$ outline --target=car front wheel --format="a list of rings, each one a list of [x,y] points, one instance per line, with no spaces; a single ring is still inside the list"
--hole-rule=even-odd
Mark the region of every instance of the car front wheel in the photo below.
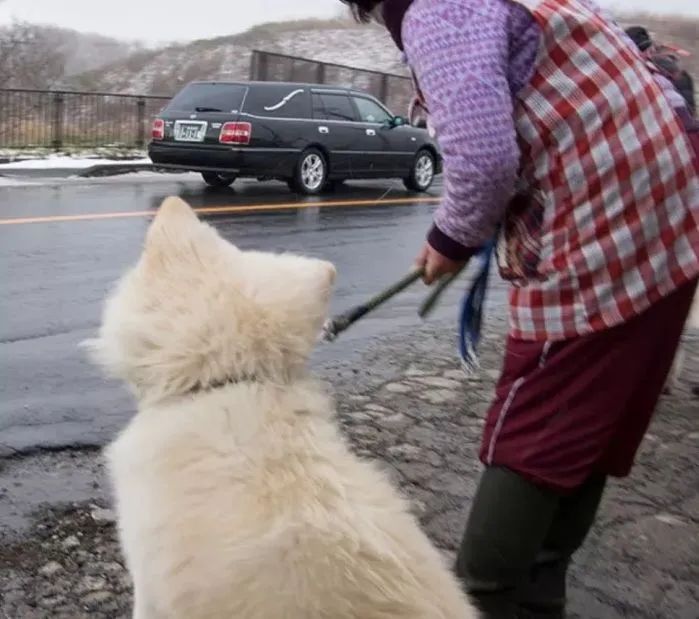
[[[428,150],[423,150],[418,151],[409,174],[404,180],[405,187],[411,191],[422,192],[427,191],[433,183],[435,175],[435,156]]]
[[[227,175],[211,172],[202,172],[202,178],[206,184],[212,187],[228,187],[237,179],[233,176]]]

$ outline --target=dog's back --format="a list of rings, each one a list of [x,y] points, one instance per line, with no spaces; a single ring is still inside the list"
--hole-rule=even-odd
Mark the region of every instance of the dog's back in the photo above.
[[[252,383],[234,385],[196,395],[186,401],[142,410],[107,453],[117,495],[122,542],[137,582],[138,617],[181,619],[209,619],[238,617],[248,619],[378,618],[468,618],[473,616],[455,581],[408,512],[405,504],[377,469],[351,455],[334,427],[328,402],[311,384],[269,388]],[[138,588],[139,575],[145,584]]]

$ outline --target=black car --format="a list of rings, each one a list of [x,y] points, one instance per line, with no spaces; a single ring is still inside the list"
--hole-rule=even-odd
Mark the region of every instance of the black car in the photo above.
[[[148,155],[158,167],[201,172],[205,182],[213,186],[228,186],[238,177],[286,180],[293,190],[308,194],[319,193],[336,182],[349,179],[402,178],[409,190],[424,191],[430,187],[436,174],[440,172],[441,161],[436,144],[424,129],[409,126],[406,120],[393,114],[374,97],[353,90],[317,85],[271,82],[192,82],[182,89],[169,103],[154,121]]]

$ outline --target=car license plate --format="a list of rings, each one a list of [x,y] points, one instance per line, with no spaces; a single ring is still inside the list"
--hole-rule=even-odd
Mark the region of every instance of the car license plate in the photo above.
[[[196,142],[203,142],[206,133],[207,123],[203,121],[199,122],[183,122],[177,121],[175,124],[175,138],[177,141]]]

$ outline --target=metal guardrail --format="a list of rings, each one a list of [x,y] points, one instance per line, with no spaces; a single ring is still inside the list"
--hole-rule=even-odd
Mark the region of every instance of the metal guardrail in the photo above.
[[[151,120],[168,101],[170,97],[59,90],[53,91],[25,89],[0,89],[0,148],[50,148],[58,151],[67,147],[80,148],[103,147],[126,148],[143,148],[147,142]]]
[[[384,103],[396,114],[406,115],[413,92],[412,80],[406,76],[359,68],[333,63],[318,61],[300,57],[258,50],[253,50],[251,56],[250,79],[254,81],[279,81],[300,82],[329,85],[351,88],[368,92]]]

